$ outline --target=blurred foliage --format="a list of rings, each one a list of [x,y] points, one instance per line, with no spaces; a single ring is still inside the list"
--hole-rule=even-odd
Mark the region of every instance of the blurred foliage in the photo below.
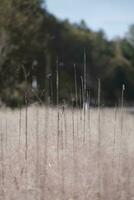
[[[87,80],[87,91],[89,91],[91,99],[95,101],[97,93],[97,82],[99,77],[101,80],[101,97],[103,102],[108,105],[113,105],[120,100],[122,84],[125,84],[126,88],[125,93],[126,100],[133,102],[134,98],[134,25],[131,26],[126,38],[113,40],[109,41],[102,30],[96,32],[91,30],[83,20],[79,23],[72,24],[67,20],[61,21],[47,11],[44,1],[38,0],[1,0],[0,3],[0,97],[2,102],[11,106],[18,106],[25,103],[26,96],[28,97],[30,102],[37,99],[37,94],[40,95],[41,100],[46,101],[51,99],[52,104],[56,102],[56,61],[58,57],[59,76],[60,84],[59,91],[61,102],[65,101],[70,103],[71,98],[75,98],[74,77],[74,63],[76,65],[78,97],[81,93],[81,78],[83,75],[84,51],[86,52]]]

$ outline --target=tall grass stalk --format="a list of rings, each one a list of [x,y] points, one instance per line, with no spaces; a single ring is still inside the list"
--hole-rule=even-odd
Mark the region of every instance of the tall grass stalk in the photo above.
[[[73,148],[73,157],[74,159],[75,147],[75,128],[74,115],[74,110],[73,101],[72,103],[72,134]]]
[[[79,110],[80,108],[80,124],[82,121],[82,106],[83,108],[82,101],[82,86],[79,90],[79,94],[80,104]],[[81,85],[82,85],[82,84],[81,83]]]
[[[87,89],[87,75],[86,62],[86,53],[84,50],[84,69],[83,70],[84,74],[83,78],[84,76],[83,85],[84,93],[83,100],[84,98],[84,103],[85,105],[85,103],[87,99],[86,100],[87,91],[86,93]],[[85,110],[85,106],[84,105],[84,110]]]
[[[115,177],[115,173],[114,175],[115,169],[115,163],[116,149],[116,132],[117,126],[116,128],[117,124],[117,113],[118,109],[116,105],[115,104],[114,113],[114,125],[113,140],[113,152],[112,167],[113,174],[112,181],[113,192],[114,194],[112,195],[115,195],[115,191],[116,193],[115,188],[115,184],[116,186],[115,181],[116,183]]]
[[[84,85],[83,78],[81,75],[81,84],[82,98],[83,111],[82,115],[83,129],[83,144],[85,141],[85,105],[83,104],[85,104],[84,100],[85,102],[84,93]]]
[[[101,180],[102,182],[101,177],[102,179],[101,174],[101,112],[100,108],[101,96],[101,82],[99,78],[98,81],[98,199],[101,200],[102,198],[102,185]]]
[[[83,77],[81,75],[80,79],[81,77],[81,98],[82,96],[81,101],[82,99],[81,103],[82,101],[82,107],[84,111],[84,88]]]
[[[25,159],[27,162],[28,154],[28,105],[27,92],[25,95]]]
[[[22,120],[22,112],[21,107],[20,105],[19,112],[19,147],[20,149],[21,141],[21,134]]]
[[[73,144],[72,142],[72,147],[73,153],[72,151],[73,155],[73,168],[74,166],[73,171],[74,176],[73,187],[73,192],[75,189],[75,169],[76,171],[75,166],[75,130],[74,117],[74,110],[73,101],[72,103],[72,140]]]
[[[59,126],[60,120],[59,105],[59,64],[58,59],[57,57],[56,68],[56,92],[57,98],[56,96],[57,102],[57,161],[59,164],[59,153],[60,139],[60,131]]]
[[[116,145],[116,123],[117,123],[117,111],[118,111],[118,109],[116,105],[114,110],[114,137],[113,137],[113,160],[115,155],[115,150],[117,150],[115,149],[117,147],[115,146]],[[114,161],[114,160],[113,161]],[[113,163],[114,164],[114,163]]]
[[[65,146],[65,141],[66,135],[65,137],[66,133],[65,130],[66,132],[65,121],[65,115],[64,117],[65,113],[64,106],[63,104],[63,109],[62,116],[63,114],[62,121],[62,132],[61,130],[62,134],[62,138],[61,136],[62,142],[61,140],[62,145],[62,149],[61,160],[61,183],[62,195],[62,199],[64,199],[65,193],[65,149],[66,151]]]
[[[25,101],[25,160],[27,164],[28,149],[28,93],[26,90],[24,95]],[[25,67],[22,65],[21,67],[24,75],[25,81],[28,82],[28,79],[30,72],[27,73]]]
[[[40,171],[39,166],[39,160],[40,162],[39,155],[39,113],[38,104],[36,107],[36,129],[35,127],[36,133],[36,187],[37,189],[36,200],[40,199],[38,198],[38,194],[39,180],[39,169]]]
[[[89,105],[87,113],[88,123],[88,127],[87,125],[88,129],[88,139],[89,151],[91,147],[91,142],[90,144],[91,140],[90,142],[91,136],[91,112],[90,105]],[[90,100],[90,96],[89,92],[87,92],[87,96],[88,102]]]
[[[41,183],[42,187],[41,196],[41,200],[44,200],[45,195],[46,197],[47,182],[47,173],[48,157],[48,136],[49,128],[49,124],[48,124],[50,119],[49,108],[49,106],[45,106],[47,107],[45,108],[43,114],[44,112],[44,120],[45,118],[44,123],[44,163],[43,172],[43,176],[42,185]]]
[[[75,95],[76,109],[76,118],[77,128],[76,133],[77,131],[77,138],[78,136],[78,92],[77,79],[77,75],[76,66],[74,63],[74,73],[75,87]]]
[[[28,190],[28,101],[27,92],[25,92],[25,180],[26,194],[26,200],[28,200],[27,194]]]
[[[7,153],[7,149],[8,143],[7,145],[8,141],[8,126],[7,113],[7,108],[6,106],[5,115],[5,145],[6,151]]]
[[[67,126],[66,112],[65,103],[64,101],[63,110],[63,124],[64,134],[64,138],[65,142],[64,140],[65,144],[65,150],[67,150],[68,140]]]
[[[124,96],[125,86],[123,83],[122,87],[121,96],[121,103],[120,114],[121,114],[120,118],[121,116],[120,121],[120,127],[121,131],[120,136],[119,151],[119,161],[117,162],[119,162],[118,166],[119,164],[118,169],[118,177],[117,184],[117,188],[119,192],[119,194],[118,198],[122,197],[121,196],[121,170],[122,172],[121,164],[122,152],[123,148],[122,144],[123,146],[123,140],[122,142],[123,136],[123,132],[124,116]]]
[[[76,65],[74,63],[74,73],[75,87],[75,96],[76,108],[78,107],[78,93],[77,80],[77,76]]]
[[[114,111],[114,126],[113,139],[113,159],[112,163],[113,167],[113,172],[114,170],[114,163],[115,159],[116,145],[116,130],[117,126],[116,128],[117,122],[117,110],[118,110],[117,106],[115,106]],[[113,175],[113,177],[114,177],[114,176]]]
[[[84,50],[84,70],[83,68],[84,73],[83,88],[83,102],[84,108],[83,106],[84,116],[84,134],[83,143],[85,143],[86,135],[85,136],[86,132],[86,107],[87,101],[86,97],[87,93],[87,76],[86,61],[86,53]]]

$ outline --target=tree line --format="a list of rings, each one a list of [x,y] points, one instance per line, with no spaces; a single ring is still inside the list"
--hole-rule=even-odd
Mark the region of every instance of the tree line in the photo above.
[[[83,20],[79,23],[72,24],[67,20],[63,20],[57,19],[54,15],[49,13],[43,0],[1,0],[0,3],[0,96],[1,102],[11,106],[17,106],[25,103],[26,95],[30,100],[32,102],[38,100],[45,102],[49,100],[52,104],[56,103],[57,90],[56,87],[57,76],[56,72],[58,66],[59,84],[59,102],[63,102],[65,101],[69,103],[75,102],[76,91],[75,84],[77,82],[78,103],[82,94],[82,82],[84,70],[84,63],[86,66],[86,89],[92,104],[96,104],[98,85],[98,78],[101,83],[101,101],[106,105],[113,105],[120,102],[122,84],[125,84],[125,100],[132,103],[134,99],[134,25],[131,26],[125,38],[117,38],[113,40],[108,40],[103,30],[98,31],[94,31],[89,28]],[[86,58],[84,60],[84,53]]]

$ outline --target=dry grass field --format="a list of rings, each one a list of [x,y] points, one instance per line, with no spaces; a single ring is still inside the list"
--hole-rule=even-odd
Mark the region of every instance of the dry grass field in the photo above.
[[[0,114],[0,200],[134,200],[134,117],[126,108],[122,109],[90,109],[84,113],[83,110],[64,109],[60,108],[59,109],[48,107],[30,106],[26,111],[26,107],[20,110],[1,109]]]

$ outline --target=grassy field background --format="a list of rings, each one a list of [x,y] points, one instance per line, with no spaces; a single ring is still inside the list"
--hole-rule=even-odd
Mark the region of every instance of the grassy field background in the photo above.
[[[3,108],[0,112],[0,200],[7,200],[76,200],[127,200],[134,199],[134,179],[133,175],[134,171],[134,118],[132,113],[127,108],[99,109],[92,108],[88,110],[71,109],[60,107],[56,108],[33,105],[27,108],[12,110]]]

